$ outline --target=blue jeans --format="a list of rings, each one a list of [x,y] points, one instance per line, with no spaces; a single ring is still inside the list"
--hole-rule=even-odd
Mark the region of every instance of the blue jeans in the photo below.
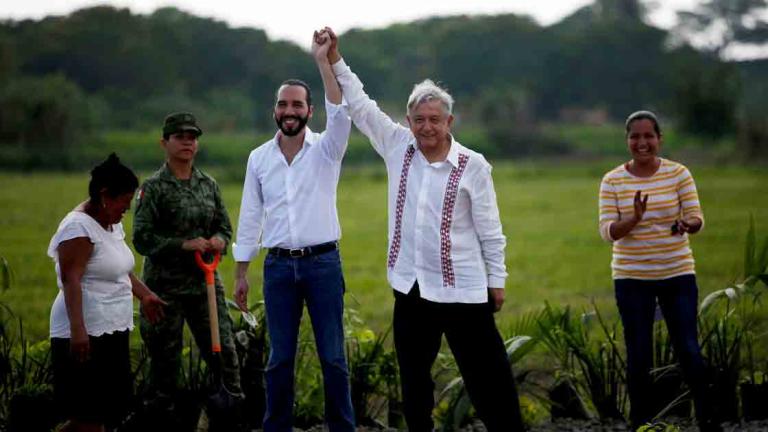
[[[266,409],[264,423],[264,432],[292,431],[294,400],[294,373],[299,329],[304,303],[306,303],[313,329],[324,380],[326,421],[331,432],[354,432],[355,420],[351,400],[348,369],[345,354],[343,323],[343,304],[344,282],[338,249],[330,252],[299,258],[280,257],[268,253],[264,263],[264,296],[270,340],[270,356],[265,374],[267,391]]]
[[[627,353],[627,382],[631,409],[630,416],[633,427],[638,427],[651,420],[656,414],[654,407],[654,396],[650,374],[653,364],[653,326],[657,299],[666,323],[671,340],[685,379],[692,392],[697,419],[701,427],[710,430],[718,430],[711,417],[713,413],[712,403],[706,370],[697,337],[697,322],[698,292],[695,275],[684,275],[662,280],[618,279],[614,281],[616,298],[623,326]]]

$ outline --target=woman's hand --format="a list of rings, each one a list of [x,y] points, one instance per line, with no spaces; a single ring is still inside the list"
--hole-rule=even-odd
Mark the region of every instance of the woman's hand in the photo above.
[[[70,342],[70,353],[75,362],[82,363],[86,362],[90,357],[90,345],[89,336],[84,326],[77,326],[71,329]]]
[[[631,216],[625,218],[621,218],[619,221],[613,222],[610,226],[610,237],[615,241],[624,237],[632,231],[641,221],[647,209],[647,203],[649,198],[649,194],[647,194],[643,197],[640,190],[637,190],[634,196],[633,205],[634,210]]]
[[[691,217],[687,218],[683,218],[676,220],[672,228],[673,234],[681,236],[686,233],[694,234],[700,230],[703,224],[701,219],[697,217]]]
[[[142,310],[148,320],[151,324],[155,324],[164,318],[164,312],[163,307],[169,305],[153,292],[149,292],[140,299]]]
[[[647,194],[641,198],[641,190],[637,190],[634,196],[634,219],[638,222],[642,220],[643,216],[646,211],[649,194]]]
[[[139,299],[143,313],[151,324],[154,324],[164,318],[164,313],[163,306],[167,306],[168,304],[160,298],[139,279],[131,272],[129,276],[132,286],[132,293]]]

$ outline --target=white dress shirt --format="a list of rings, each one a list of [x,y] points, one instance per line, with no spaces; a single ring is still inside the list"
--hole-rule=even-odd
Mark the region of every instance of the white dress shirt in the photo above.
[[[507,276],[504,251],[506,243],[502,230],[491,174],[491,166],[482,155],[463,146],[452,138],[450,149],[445,161],[430,163],[419,150],[411,130],[391,120],[364,91],[362,83],[342,59],[332,66],[348,105],[353,122],[370,140],[375,149],[385,161],[388,174],[388,194],[389,250],[387,266],[388,282],[396,290],[407,294],[418,279],[421,297],[431,301],[443,303],[482,303],[488,301],[487,288],[503,288]]]
[[[233,257],[238,262],[247,262],[257,255],[260,247],[300,248],[338,240],[341,234],[336,205],[337,186],[340,174],[341,162],[347,147],[351,124],[345,101],[340,105],[333,104],[326,99],[325,103],[327,116],[326,129],[323,133],[314,133],[307,127],[302,148],[289,166],[278,145],[278,135],[251,152],[248,160],[238,224],[236,241],[233,245]]]

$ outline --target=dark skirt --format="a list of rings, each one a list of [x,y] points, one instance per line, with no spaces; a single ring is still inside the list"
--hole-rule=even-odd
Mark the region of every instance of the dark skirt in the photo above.
[[[51,348],[54,379],[54,393],[57,404],[66,418],[83,422],[104,424],[108,426],[115,426],[120,424],[126,415],[132,393],[131,370],[129,348],[129,331],[125,330],[96,337],[90,335],[90,359],[83,363],[75,362],[70,353],[70,338],[51,338]]]

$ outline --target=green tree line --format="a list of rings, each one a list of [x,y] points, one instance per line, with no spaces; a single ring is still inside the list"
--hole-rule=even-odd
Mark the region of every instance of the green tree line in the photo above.
[[[657,110],[687,132],[712,140],[728,135],[740,136],[748,153],[758,153],[764,147],[768,131],[764,115],[768,89],[768,61],[728,62],[706,50],[697,51],[686,44],[670,44],[673,34],[645,23],[645,5],[637,0],[597,0],[555,24],[544,27],[528,17],[514,14],[430,18],[374,30],[353,29],[342,35],[342,53],[367,85],[368,92],[393,114],[404,113],[404,102],[414,83],[428,77],[445,85],[457,98],[458,121],[463,126],[478,128],[500,155],[515,156],[566,151],[566,144],[542,136],[540,125],[561,121],[617,121],[639,107]],[[269,40],[262,29],[229,27],[226,23],[166,6],[146,16],[110,6],[98,6],[44,19],[0,22],[0,165],[11,166],[14,153],[45,150],[26,164],[45,166],[47,160],[64,167],[77,163],[77,147],[107,130],[153,130],[170,110],[192,110],[203,120],[207,130],[222,132],[267,131],[273,128],[270,112],[276,86],[288,77],[301,78],[313,85],[315,101],[322,101],[321,84],[310,56],[294,43]]]

